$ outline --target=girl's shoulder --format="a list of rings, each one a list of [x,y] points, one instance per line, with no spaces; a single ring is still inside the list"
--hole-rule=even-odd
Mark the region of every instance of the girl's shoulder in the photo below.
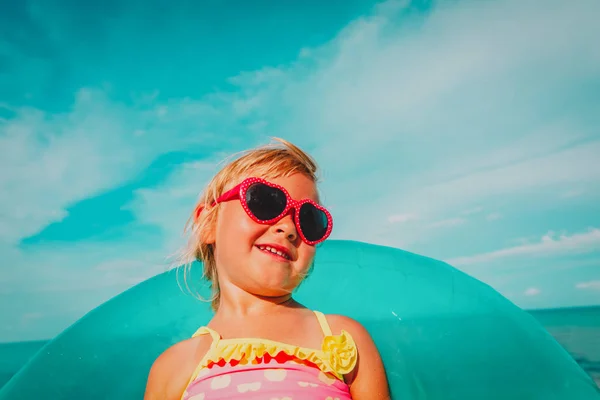
[[[184,340],[171,346],[158,356],[152,365],[148,377],[145,400],[162,399],[180,399],[181,395],[188,383],[190,377],[201,360],[209,349],[211,344],[211,336],[201,335]]]
[[[346,378],[347,382],[350,386],[352,395],[357,394],[371,393],[373,399],[389,399],[389,390],[386,378],[386,374],[380,353],[375,343],[367,329],[359,322],[347,316],[332,314],[326,315],[333,334],[338,334],[343,331],[348,332],[352,337],[358,352],[358,368],[355,368]]]
[[[354,337],[358,339],[359,341],[366,336],[370,338],[370,335],[366,329],[361,323],[354,319],[350,317],[344,315],[336,314],[324,314],[331,329],[334,334],[339,334],[343,330],[349,333]]]

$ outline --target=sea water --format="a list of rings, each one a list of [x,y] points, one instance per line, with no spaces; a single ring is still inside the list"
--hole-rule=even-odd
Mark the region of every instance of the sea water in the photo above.
[[[596,382],[600,387],[600,307],[587,307],[529,311],[570,354],[575,360]],[[426,349],[426,351],[411,358],[417,364],[404,366],[408,371],[412,368],[437,368],[440,372],[438,378],[442,379],[445,376],[460,385],[459,375],[452,374],[452,361],[444,358],[443,345],[444,341],[440,341],[437,348],[429,348],[426,344],[418,342],[420,336],[429,337],[433,331],[439,331],[440,336],[448,332],[459,332],[455,329],[450,330],[445,328],[443,322],[438,321],[429,325],[421,325],[419,329],[430,329],[430,333],[411,331],[410,326],[405,326],[403,335],[414,343],[414,349]],[[0,387],[44,345],[44,340],[34,342],[0,343]],[[495,364],[481,365],[481,368],[498,369],[503,371],[500,375],[506,376],[506,372],[510,365],[503,365],[501,360],[496,360]],[[470,335],[466,324],[460,331],[462,335]],[[512,346],[519,345],[514,343],[499,343],[500,346]],[[486,338],[469,337],[469,341],[484,340]],[[447,337],[448,343],[456,343],[456,338]],[[486,384],[494,385],[493,382],[482,382],[482,390]],[[532,368],[531,374],[539,373],[536,368]],[[452,386],[452,381],[447,383]]]
[[[579,308],[550,309],[548,310],[529,311],[572,356],[581,366],[594,380],[599,387],[600,385],[600,307],[583,307]]]
[[[39,351],[46,341],[27,341],[29,342],[6,343],[0,343],[0,388],[4,385],[20,367],[26,363],[33,355]]]

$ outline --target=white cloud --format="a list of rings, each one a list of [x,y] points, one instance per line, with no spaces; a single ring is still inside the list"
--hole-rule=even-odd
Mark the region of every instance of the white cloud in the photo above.
[[[145,139],[141,140],[135,135],[136,130],[148,122],[128,110],[122,105],[112,103],[100,93],[84,90],[78,93],[72,111],[61,115],[50,115],[37,110],[21,108],[15,110],[16,116],[0,124],[0,170],[4,171],[0,176],[0,190],[7,195],[1,197],[0,240],[6,243],[16,243],[23,237],[34,234],[49,223],[59,221],[66,216],[65,208],[78,201],[99,193],[130,179],[145,168],[152,158],[161,152],[169,149],[168,144],[162,149],[152,148]]]
[[[432,233],[431,223],[458,225],[463,221],[453,216],[479,213],[491,199],[507,199],[517,206],[520,198],[546,190],[554,192],[576,184],[586,185],[600,180],[600,141],[592,141],[596,131],[582,117],[600,111],[592,102],[581,108],[564,108],[560,99],[565,87],[577,86],[595,78],[600,67],[600,52],[593,37],[600,35],[600,28],[592,16],[600,7],[596,1],[582,0],[569,3],[553,0],[541,10],[534,0],[485,2],[439,2],[430,14],[406,20],[401,16],[406,3],[390,1],[376,8],[376,13],[349,24],[335,39],[319,48],[303,49],[300,58],[286,66],[245,72],[228,80],[239,88],[239,93],[219,93],[206,97],[226,111],[220,116],[242,116],[250,131],[283,136],[310,150],[324,169],[324,200],[337,217],[334,237],[380,242],[383,234],[388,244],[409,243]],[[391,238],[387,225],[417,220],[421,222],[409,230],[397,230]],[[369,213],[354,212],[368,202]],[[172,223],[166,220],[159,224],[172,232]],[[189,179],[189,186],[198,188],[198,180]],[[499,213],[489,213],[488,220],[499,218]],[[541,65],[546,73],[538,74]]]
[[[71,108],[60,113],[46,112],[32,108],[3,105],[9,118],[0,119],[0,190],[4,195],[0,197],[0,252],[5,266],[0,283],[1,302],[9,302],[21,293],[35,293],[30,305],[47,310],[51,296],[67,293],[75,296],[83,290],[87,293],[85,302],[75,302],[79,308],[79,315],[129,287],[169,267],[168,240],[162,236],[174,223],[164,216],[178,214],[178,208],[166,209],[159,204],[156,210],[160,214],[131,224],[155,223],[155,218],[162,219],[150,243],[147,236],[141,237],[135,229],[129,237],[117,242],[88,240],[74,243],[55,242],[49,245],[39,243],[33,248],[20,248],[22,240],[65,218],[69,207],[83,200],[122,186],[138,177],[158,157],[174,151],[207,154],[239,148],[241,142],[252,142],[253,135],[240,136],[235,118],[230,118],[233,105],[224,106],[210,96],[204,99],[172,99],[162,103],[157,101],[158,92],[134,98],[134,104],[122,104],[110,98],[108,91],[83,88],[76,93]],[[56,315],[56,325],[68,325],[74,315]],[[5,315],[0,315],[0,325],[9,325]],[[165,197],[178,195],[170,192]]]
[[[138,215],[140,224],[151,224],[160,228],[160,235],[153,237],[151,243],[134,236],[130,241],[125,240],[116,242],[55,243],[51,245],[37,245],[35,251],[22,252],[15,248],[0,243],[0,251],[6,264],[14,267],[3,272],[0,284],[0,292],[4,302],[29,293],[33,299],[29,306],[44,310],[44,318],[51,314],[53,319],[52,332],[45,330],[38,335],[47,335],[57,333],[87,311],[123,291],[145,280],[174,266],[175,258],[171,257],[185,242],[181,235],[184,225],[201,190],[216,168],[216,162],[192,162],[184,164],[169,177],[165,183],[155,189],[141,189],[136,192],[133,201],[125,207]],[[5,326],[4,332],[0,332],[0,341],[5,340],[2,335],[12,338],[18,337],[21,331],[12,332],[9,328],[15,323],[11,315],[0,315],[0,326]],[[57,298],[72,300],[63,302],[57,307]],[[53,304],[56,310],[50,311],[47,304]],[[73,298],[83,297],[82,301],[72,302]],[[67,310],[64,304],[74,304]],[[31,333],[27,337],[40,338]]]
[[[499,213],[495,212],[487,215],[486,218],[488,221],[492,221],[500,219],[503,216]]]
[[[461,225],[467,221],[463,218],[449,218],[451,219],[439,220],[441,221],[436,221],[430,224],[430,227],[434,228],[451,227]]]
[[[484,210],[483,207],[479,206],[477,207],[475,207],[464,211],[460,214],[467,215],[471,215],[480,213]]]
[[[573,189],[563,193],[561,196],[563,198],[573,198],[583,196],[581,195],[585,194],[585,191],[581,189]]]
[[[210,98],[233,115],[243,116],[248,129],[286,137],[313,153],[322,167],[324,200],[336,217],[336,228],[332,236],[406,247],[435,235],[434,225],[459,226],[464,220],[454,216],[481,213],[490,201],[500,201],[519,210],[523,199],[537,192],[545,202],[553,201],[544,192],[555,193],[577,184],[586,185],[600,181],[600,141],[594,141],[595,129],[587,122],[599,109],[585,97],[586,107],[565,108],[561,99],[565,88],[576,86],[595,78],[600,67],[600,51],[592,37],[600,35],[600,27],[591,15],[600,10],[598,2],[585,0],[568,3],[552,0],[542,11],[534,0],[519,1],[475,2],[467,0],[458,2],[439,2],[429,15],[411,20],[402,18],[403,2],[385,2],[373,16],[362,18],[348,25],[335,39],[320,48],[304,49],[296,62],[277,68],[271,67],[243,73],[229,80],[241,90],[236,94],[216,94]],[[148,203],[161,200],[165,211],[167,200],[158,193],[169,190],[170,183],[148,193]],[[198,188],[198,180],[191,176],[175,184],[180,187]],[[166,219],[153,221],[171,232],[178,226]],[[488,212],[486,220],[499,219],[500,213]],[[393,228],[412,221],[411,230]],[[355,212],[368,203],[369,213]],[[150,211],[139,217],[157,219]],[[538,74],[541,65],[546,73]]]
[[[149,245],[144,240],[136,243],[137,237],[131,240],[114,243],[53,243],[46,246],[36,246],[35,250],[28,249],[22,252],[17,249],[0,244],[0,253],[3,257],[4,266],[0,283],[0,304],[15,304],[15,307],[0,313],[0,342],[5,341],[47,339],[60,332],[90,310],[138,283],[168,269],[170,265],[158,241]],[[22,317],[29,315],[26,326],[20,324]]]
[[[66,208],[81,200],[124,184],[140,173],[159,155],[182,148],[194,150],[206,143],[227,149],[230,138],[214,139],[211,135],[191,136],[187,126],[192,122],[199,126],[197,110],[204,108],[189,101],[180,101],[180,107],[173,103],[173,110],[163,116],[171,119],[167,124],[156,119],[153,107],[129,108],[113,102],[100,92],[83,90],[79,93],[72,110],[63,114],[47,114],[31,109],[14,109],[15,117],[0,123],[0,191],[6,195],[0,198],[0,250],[4,266],[0,283],[1,302],[9,302],[25,294],[33,294],[27,304],[36,310],[48,310],[54,296],[71,296],[71,302],[78,307],[78,313],[57,311],[51,329],[62,329],[84,312],[126,289],[170,267],[167,250],[160,233],[152,238],[152,242],[134,232],[127,238],[117,242],[99,241],[40,243],[33,248],[20,248],[19,243],[23,238],[38,232],[50,223],[59,221],[66,216]],[[0,325],[9,326],[12,322],[7,315],[0,315]],[[174,212],[158,206],[156,212],[164,215]],[[85,291],[85,301],[72,302]],[[51,335],[57,333],[43,330],[38,335]]]
[[[22,321],[29,321],[35,319],[41,318],[43,315],[42,313],[38,312],[30,312],[32,313],[27,313],[22,315]]]
[[[526,289],[524,293],[527,296],[536,296],[540,294],[541,292],[542,291],[538,288],[534,287],[529,287],[531,288]]]
[[[9,302],[21,293],[36,293],[30,306],[47,310],[51,296],[78,296],[82,291],[86,291],[86,301],[77,303],[80,314],[124,290],[170,267],[169,250],[163,235],[171,222],[168,217],[183,209],[172,202],[156,205],[156,214],[134,224],[153,223],[155,218],[161,219],[161,231],[149,240],[133,232],[129,238],[117,242],[99,241],[37,243],[34,249],[20,247],[21,240],[64,218],[68,207],[82,200],[120,186],[135,178],[158,156],[180,149],[198,151],[208,144],[222,150],[229,149],[235,138],[227,137],[216,138],[211,134],[201,134],[209,121],[222,118],[219,112],[205,102],[184,99],[163,104],[148,104],[147,98],[134,107],[113,102],[104,92],[84,89],[77,94],[71,109],[59,115],[26,108],[11,109],[15,116],[0,123],[0,191],[8,195],[0,197],[0,251],[5,267],[0,282],[1,302]],[[55,315],[56,324],[63,327],[71,323],[74,314]],[[172,190],[163,197],[176,198],[181,195]],[[234,127],[234,123],[223,123],[223,129]],[[2,314],[0,325],[10,325]],[[165,210],[165,204],[173,207]]]
[[[550,232],[543,236],[539,242],[519,245],[490,252],[446,260],[451,264],[461,266],[476,264],[482,264],[492,261],[511,257],[522,256],[528,257],[535,256],[541,256],[546,257],[560,254],[593,252],[600,250],[600,229],[596,228],[592,228],[586,232],[577,233],[570,235],[563,234],[559,235]]]
[[[217,165],[221,160],[216,155],[212,161],[184,163],[163,183],[152,189],[148,188],[137,190],[134,199],[127,207],[136,214],[138,220],[145,224],[151,224],[161,228],[165,240],[163,244],[165,252],[171,255],[186,243],[183,234],[185,225],[192,213],[200,194],[206,185],[221,165]]]
[[[148,105],[144,102],[137,108],[111,101],[102,91],[83,89],[78,92],[71,110],[62,114],[51,114],[28,108],[16,108],[14,118],[0,122],[0,171],[0,191],[9,195],[0,197],[0,242],[15,244],[24,237],[34,234],[50,223],[62,220],[66,215],[66,208],[77,202],[123,184],[142,172],[157,156],[177,150],[196,150],[208,144],[225,149],[236,140],[222,135],[220,139],[205,131],[208,121],[223,119],[223,128],[232,127],[234,123],[227,123],[218,111],[205,101],[184,99],[163,104]]]
[[[333,236],[379,242],[389,215],[403,215],[408,210],[424,222],[423,227],[395,233],[398,241],[409,242],[432,233],[427,227],[428,222],[443,220],[496,199],[518,201],[519,196],[565,190],[575,184],[586,185],[600,181],[600,146],[592,120],[600,111],[599,105],[571,91],[572,103],[582,107],[563,107],[564,88],[582,87],[597,78],[600,67],[600,50],[594,38],[600,36],[600,26],[592,16],[600,11],[600,3],[590,0],[567,2],[552,0],[541,9],[534,0],[480,1],[438,2],[430,15],[402,20],[402,2],[389,2],[374,15],[354,21],[326,46],[304,52],[304,56],[288,67],[247,73],[235,81],[249,97],[259,96],[262,102],[248,114],[258,120],[268,120],[271,131],[287,132],[290,139],[311,150],[325,170],[324,189],[327,201],[340,218]],[[353,211],[368,201],[371,213],[360,216]]]
[[[592,280],[594,281],[581,282],[576,284],[575,287],[578,289],[600,290],[600,280]]]
[[[398,214],[390,215],[388,218],[388,222],[393,223],[402,223],[410,221],[417,220],[418,218],[419,217],[415,214],[409,213],[405,214]]]
[[[0,285],[5,294],[21,292],[49,292],[76,291],[86,287],[90,291],[89,296],[94,298],[93,288],[114,288],[113,295],[139,282],[167,269],[169,265],[166,255],[157,240],[151,247],[144,241],[133,240],[108,243],[104,242],[92,242],[84,243],[61,242],[36,246],[35,250],[13,248],[0,243],[0,252],[8,268],[3,269]]]

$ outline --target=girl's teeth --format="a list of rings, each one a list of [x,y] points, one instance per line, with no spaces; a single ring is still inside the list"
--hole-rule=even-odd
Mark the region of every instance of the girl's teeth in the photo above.
[[[262,251],[263,250],[269,251],[282,257],[288,259],[288,257],[282,252],[272,248],[268,246],[264,246],[266,247],[260,247]]]

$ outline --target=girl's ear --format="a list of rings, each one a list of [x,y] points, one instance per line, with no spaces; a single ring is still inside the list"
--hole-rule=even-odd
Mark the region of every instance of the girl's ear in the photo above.
[[[216,240],[216,218],[213,222],[206,225],[205,228],[201,234],[202,242],[206,244],[213,245],[215,244]]]
[[[217,217],[215,214],[216,210],[209,214],[210,210],[205,210],[203,204],[198,205],[195,211],[195,223],[201,225],[200,239],[202,243],[211,245],[215,243],[216,239],[216,231]]]

